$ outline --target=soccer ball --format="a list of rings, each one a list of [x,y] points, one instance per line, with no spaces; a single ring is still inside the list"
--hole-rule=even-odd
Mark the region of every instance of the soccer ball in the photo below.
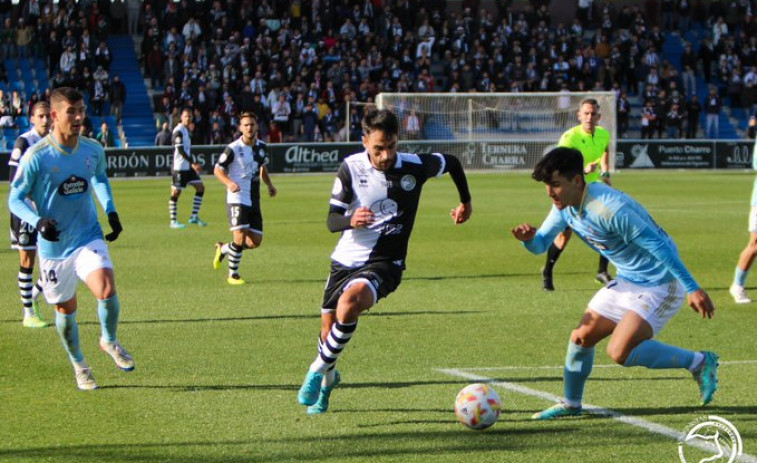
[[[477,430],[481,430],[489,427],[496,423],[499,417],[501,408],[501,400],[498,394],[490,385],[477,383],[466,386],[457,395],[455,402],[455,412],[460,422],[469,428]]]

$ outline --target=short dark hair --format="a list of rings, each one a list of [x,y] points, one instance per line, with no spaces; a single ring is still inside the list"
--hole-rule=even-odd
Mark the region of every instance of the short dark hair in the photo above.
[[[584,175],[584,163],[582,153],[576,149],[564,147],[558,147],[553,149],[541,158],[537,163],[531,175],[534,180],[541,182],[548,182],[552,180],[553,173],[557,172],[562,176],[566,178],[571,179],[578,175]]]
[[[54,90],[51,94],[50,99],[51,103],[54,104],[65,101],[71,103],[75,103],[79,101],[84,99],[83,95],[76,89],[71,87],[59,87]]]
[[[598,100],[594,98],[584,98],[580,103],[579,107],[583,106],[585,104],[590,104],[594,106],[599,110],[600,106]]]
[[[382,131],[389,137],[399,134],[399,122],[397,116],[392,112],[385,109],[381,110],[374,108],[366,110],[362,119],[362,126],[363,134],[367,135],[374,131],[378,130]]]

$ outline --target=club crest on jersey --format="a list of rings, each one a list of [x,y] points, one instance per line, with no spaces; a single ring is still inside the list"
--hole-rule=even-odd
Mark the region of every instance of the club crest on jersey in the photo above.
[[[396,216],[398,209],[398,205],[394,200],[390,199],[383,199],[373,203],[370,208],[373,213],[377,216],[383,217],[386,216]]]
[[[72,175],[58,187],[58,192],[61,196],[65,196],[79,194],[84,193],[88,191],[88,182],[86,179]]]
[[[407,174],[401,178],[400,184],[403,190],[407,191],[411,191],[415,188],[416,184],[416,180],[414,176],[409,174]]]

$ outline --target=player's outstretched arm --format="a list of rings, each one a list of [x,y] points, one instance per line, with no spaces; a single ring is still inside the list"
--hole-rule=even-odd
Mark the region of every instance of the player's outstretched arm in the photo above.
[[[116,211],[111,187],[104,169],[102,172],[98,173],[92,177],[92,181],[94,192],[104,211],[108,214]]]
[[[610,225],[623,237],[625,242],[632,243],[650,254],[669,270],[672,275],[681,282],[687,293],[691,294],[698,291],[700,287],[679,256],[678,251],[667,236],[658,232],[655,226],[650,226],[646,220],[628,208],[623,208],[615,213],[611,220]]]
[[[9,194],[8,203],[9,210],[15,215],[19,217],[27,223],[36,224],[40,218],[32,208],[25,202],[26,193],[18,188],[12,187]]]
[[[260,171],[260,176],[261,180],[265,183],[268,189],[269,195],[271,197],[275,197],[277,194],[277,190],[272,181],[266,166],[261,166]]]
[[[346,210],[342,208],[332,205],[327,219],[327,226],[331,232],[340,232],[345,230],[366,227],[373,223],[374,219],[374,215],[370,208],[363,206],[356,209],[352,215],[346,215]]]
[[[692,309],[700,314],[704,318],[713,318],[715,308],[709,296],[704,290],[701,288],[689,294],[689,305]]]
[[[36,180],[38,168],[36,158],[26,157],[22,159],[21,164],[14,177],[11,181],[11,186],[8,201],[9,210],[24,221],[30,224],[36,224],[41,218],[34,209],[25,201],[31,190],[31,186]],[[36,161],[29,161],[33,159]]]
[[[557,235],[567,227],[566,223],[562,218],[558,210],[553,206],[552,210],[538,229],[527,223],[516,226],[511,231],[514,237],[523,243],[525,248],[530,252],[537,255],[544,253],[552,243]]]
[[[462,203],[458,206],[450,211],[450,214],[455,224],[461,224],[467,221],[471,217],[473,210],[471,201],[466,203]]]
[[[528,223],[524,223],[513,228],[511,232],[515,238],[522,242],[530,241],[534,239],[537,229]]]
[[[612,185],[610,178],[609,150],[605,150],[600,160],[601,179],[604,183],[608,185]]]
[[[445,171],[450,174],[457,189],[460,199],[460,205],[451,210],[450,214],[453,219],[455,224],[461,224],[469,220],[473,211],[471,199],[471,195],[469,189],[466,176],[462,165],[457,157],[450,155],[444,155],[445,163]]]
[[[223,183],[228,190],[233,193],[237,193],[241,189],[238,184],[232,181],[228,176],[225,170],[221,166],[217,165],[214,168],[214,175],[218,178],[221,183]]]

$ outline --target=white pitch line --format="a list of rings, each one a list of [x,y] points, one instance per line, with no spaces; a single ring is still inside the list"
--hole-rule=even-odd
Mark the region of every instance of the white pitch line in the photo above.
[[[512,366],[490,367],[472,367],[458,368],[459,370],[472,371],[491,371],[522,370],[526,371],[531,370],[540,370],[563,369],[565,365],[557,365],[553,366]],[[738,365],[757,365],[757,360],[737,360],[733,361],[720,361],[719,366]],[[617,364],[600,364],[598,365],[594,365],[593,368],[627,368]]]
[[[626,415],[610,409],[589,404],[584,404],[583,409],[591,414],[602,415],[627,424],[641,428],[653,433],[659,434],[677,441],[681,442],[685,436],[683,432],[639,418]],[[479,382],[484,382],[496,385],[505,389],[525,395],[537,397],[553,402],[560,402],[562,397],[546,392],[533,389],[513,383],[504,381],[499,381],[472,373],[468,373],[459,369],[438,369],[436,370],[452,376],[460,377]],[[685,441],[686,445],[710,452],[717,452],[717,448],[713,445],[702,441]],[[736,461],[751,463],[757,463],[757,457],[743,452]],[[727,454],[728,449],[724,449]]]

